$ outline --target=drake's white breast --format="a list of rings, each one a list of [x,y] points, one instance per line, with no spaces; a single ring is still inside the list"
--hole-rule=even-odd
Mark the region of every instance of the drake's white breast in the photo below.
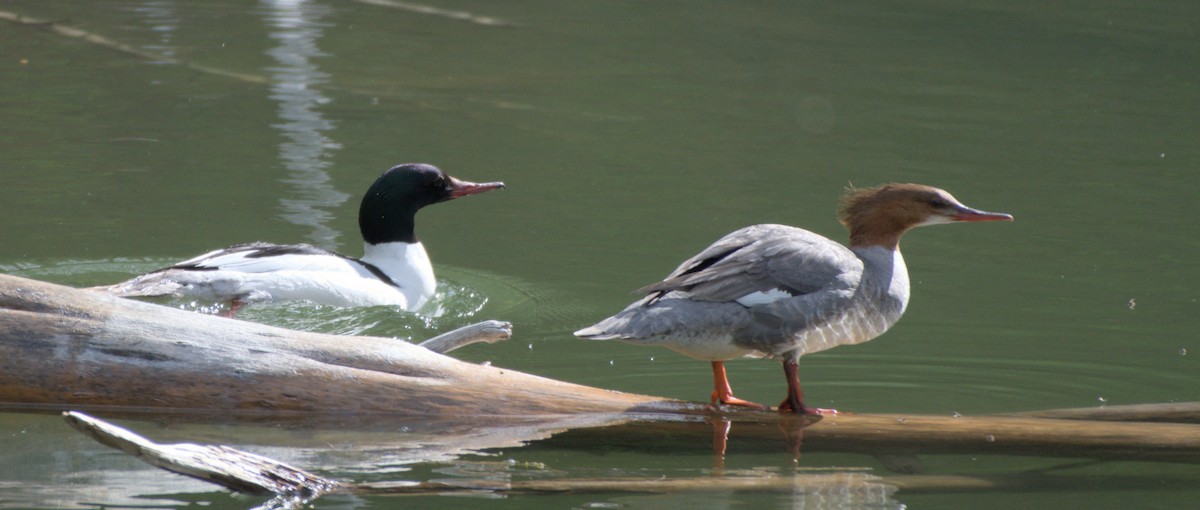
[[[364,255],[361,260],[376,267],[389,277],[396,285],[408,302],[407,309],[414,310],[424,305],[436,293],[436,279],[429,256],[421,243],[392,242],[373,245],[367,242],[364,247]]]

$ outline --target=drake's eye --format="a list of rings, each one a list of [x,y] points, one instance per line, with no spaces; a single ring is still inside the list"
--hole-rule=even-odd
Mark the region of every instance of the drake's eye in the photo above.
[[[439,177],[433,181],[432,186],[440,188],[445,187],[445,181],[443,178]]]

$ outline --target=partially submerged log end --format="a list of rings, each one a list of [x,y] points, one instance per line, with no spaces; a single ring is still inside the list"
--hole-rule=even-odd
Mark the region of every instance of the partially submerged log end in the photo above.
[[[511,338],[512,334],[512,323],[496,320],[489,320],[467,326],[442,334],[418,344],[419,346],[440,354],[445,354],[454,350],[476,343],[493,343]]]
[[[1123,421],[1177,423],[1187,423],[1200,424],[1200,402],[1173,402],[1171,403],[1139,404],[1070,409],[1061,409],[1012,413],[1013,416],[1019,416],[1075,420]]]
[[[322,477],[272,459],[224,446],[209,446],[184,443],[170,445],[158,444],[131,431],[78,412],[70,411],[63,413],[64,420],[75,429],[105,445],[125,452],[153,466],[169,471],[216,484],[238,492],[312,498],[340,489],[344,486],[340,482]]]

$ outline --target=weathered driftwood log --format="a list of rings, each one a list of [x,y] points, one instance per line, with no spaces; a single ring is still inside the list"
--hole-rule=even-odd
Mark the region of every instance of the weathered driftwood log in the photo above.
[[[29,404],[62,410],[98,406],[318,413],[375,413],[435,415],[471,414],[514,415],[646,411],[699,412],[703,407],[656,397],[616,392],[556,381],[505,369],[462,362],[400,340],[371,337],[351,337],[301,332],[196,313],[0,274],[0,403]]]

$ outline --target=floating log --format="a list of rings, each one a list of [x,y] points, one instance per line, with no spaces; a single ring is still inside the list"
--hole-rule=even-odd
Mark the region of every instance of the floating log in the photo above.
[[[463,362],[395,338],[352,337],[295,331],[198,313],[0,274],[0,403],[25,404],[43,409],[62,410],[108,406],[169,410],[190,409],[254,412],[325,414],[510,415],[646,412],[703,413],[703,406],[657,397],[617,392],[567,383],[495,367]]]

